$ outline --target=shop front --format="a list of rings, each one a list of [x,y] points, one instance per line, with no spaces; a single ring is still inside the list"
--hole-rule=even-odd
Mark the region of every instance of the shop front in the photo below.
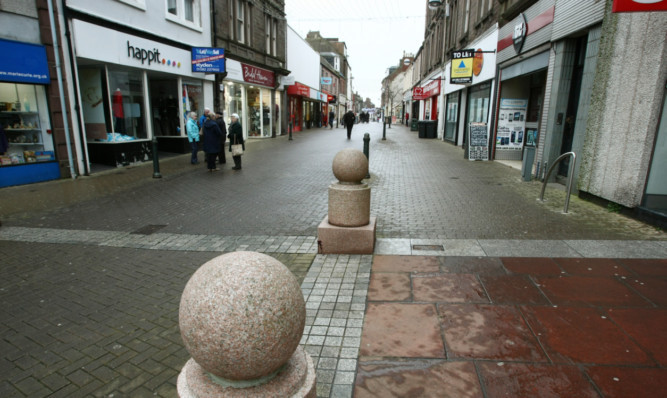
[[[275,72],[233,60],[227,59],[226,69],[228,74],[225,79],[224,112],[225,119],[229,125],[231,115],[235,113],[239,115],[245,138],[267,138],[282,134],[281,127],[281,111],[280,107],[282,92],[275,89]]]
[[[55,157],[54,145],[47,103],[47,85],[51,83],[45,47],[40,45],[0,39],[0,51],[3,55],[0,60],[0,187],[33,183],[61,178],[59,167]]]
[[[287,86],[288,108],[288,118],[294,132],[301,132],[305,126],[305,122],[307,109],[308,99],[310,95],[310,87],[296,81],[294,84]]]
[[[413,88],[412,99],[415,101],[421,101],[420,111],[416,114],[419,120],[424,120],[429,121],[433,120],[438,121],[438,96],[440,95],[441,87],[441,81],[438,75],[426,80],[426,83],[422,86]]]
[[[188,151],[188,143],[185,127],[187,113],[192,110],[199,115],[213,103],[211,77],[191,71],[191,51],[178,48],[78,20],[73,20],[72,25],[74,44],[76,52],[76,76],[78,83],[78,93],[81,110],[80,114],[89,162],[116,166],[120,166],[152,159],[152,138],[156,136],[161,150],[183,153]],[[103,37],[108,45],[100,49],[98,37]]]
[[[463,147],[465,151],[463,157],[473,160],[489,160],[490,133],[493,129],[493,112],[496,66],[496,60],[495,51],[498,34],[498,29],[494,26],[466,49],[455,51],[453,55],[453,60],[446,65],[445,72],[447,79],[443,92],[444,107],[442,136],[444,140]],[[469,136],[471,132],[471,125],[475,126],[476,143],[474,151],[475,156],[470,157]]]

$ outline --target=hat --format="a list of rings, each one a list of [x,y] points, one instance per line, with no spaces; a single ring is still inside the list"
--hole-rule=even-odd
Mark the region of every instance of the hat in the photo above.
[[[238,114],[234,113],[231,115],[231,117],[239,119],[239,118]]]

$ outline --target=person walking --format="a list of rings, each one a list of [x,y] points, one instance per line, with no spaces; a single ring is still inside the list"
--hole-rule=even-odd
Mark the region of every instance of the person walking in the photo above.
[[[226,125],[223,118],[223,113],[216,113],[216,117],[215,121],[222,133],[220,141],[221,141],[220,151],[218,157],[219,164],[226,164],[225,145],[226,141],[227,131]]]
[[[330,129],[334,128],[333,127],[334,119],[335,118],[335,114],[333,110],[332,109],[329,113],[329,118],[328,123],[329,121]]]
[[[243,136],[242,127],[240,123],[238,114],[235,113],[231,115],[231,123],[229,127],[229,132],[228,137],[230,141],[229,150],[232,153],[232,145],[236,145],[241,144],[244,151],[245,151],[245,142]],[[233,156],[235,166],[231,168],[234,170],[241,170],[242,166],[241,155]]]
[[[203,148],[206,155],[207,167],[209,172],[217,171],[219,170],[216,166],[216,159],[221,147],[221,137],[222,133],[218,125],[214,119],[215,113],[209,113],[203,123]]]
[[[351,135],[352,129],[353,126],[355,121],[355,117],[354,113],[350,110],[343,116],[343,120],[347,129],[347,140],[351,139]]]
[[[187,134],[191,147],[191,164],[195,165],[198,164],[198,150],[200,137],[199,132],[199,128],[195,120],[197,116],[196,112],[188,112],[188,119],[186,123],[186,130]]]

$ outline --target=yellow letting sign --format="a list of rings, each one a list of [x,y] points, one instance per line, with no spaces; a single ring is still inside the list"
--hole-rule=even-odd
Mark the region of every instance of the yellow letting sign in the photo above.
[[[450,81],[454,84],[463,84],[472,82],[473,70],[473,62],[474,50],[463,50],[459,51],[452,52],[452,54]]]

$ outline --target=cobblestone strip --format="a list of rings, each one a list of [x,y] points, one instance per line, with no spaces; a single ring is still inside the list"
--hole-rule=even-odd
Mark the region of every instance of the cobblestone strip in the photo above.
[[[317,254],[317,242],[315,237],[309,236],[228,236],[155,233],[150,235],[134,234],[126,232],[78,230],[17,227],[3,227],[0,231],[0,240],[23,242],[66,244],[78,244],[154,250],[203,251],[225,252],[236,251],[254,251],[268,253]]]
[[[372,255],[317,255],[310,268],[302,284],[302,289],[306,303],[306,323],[301,343],[312,357],[316,368],[317,376],[317,397],[351,397],[357,364],[372,262]]]

